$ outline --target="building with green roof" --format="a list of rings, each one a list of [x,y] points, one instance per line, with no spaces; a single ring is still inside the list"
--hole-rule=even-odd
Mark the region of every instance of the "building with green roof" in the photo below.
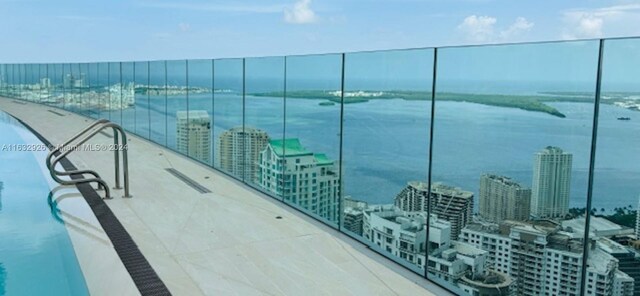
[[[297,205],[320,217],[328,220],[334,223],[338,223],[340,188],[338,169],[336,163],[325,154],[312,152],[306,149],[297,138],[269,140],[267,147],[261,153],[258,160],[259,166],[258,180],[261,187],[267,191],[282,197],[286,201]]]

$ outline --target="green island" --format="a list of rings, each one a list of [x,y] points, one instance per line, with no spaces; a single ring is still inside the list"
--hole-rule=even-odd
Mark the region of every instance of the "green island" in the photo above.
[[[436,100],[441,101],[467,102],[500,107],[514,108],[529,111],[546,113],[561,118],[567,117],[555,108],[544,103],[546,102],[588,102],[589,98],[580,95],[560,94],[555,94],[547,93],[543,95],[512,95],[490,94],[472,94],[440,92],[436,96]],[[371,100],[393,99],[414,100],[431,100],[431,93],[426,91],[393,91],[367,91],[347,92],[343,102],[347,104],[367,102]],[[286,94],[287,98],[327,100],[319,104],[323,106],[328,106],[328,102],[339,103],[341,99],[338,92],[334,91],[312,90],[306,90],[302,91],[288,91]],[[261,97],[283,97],[284,93],[281,91],[275,92],[253,93],[252,96]]]

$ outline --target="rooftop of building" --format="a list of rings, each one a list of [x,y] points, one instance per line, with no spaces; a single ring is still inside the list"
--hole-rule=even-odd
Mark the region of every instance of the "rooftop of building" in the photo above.
[[[494,289],[508,288],[512,284],[513,280],[508,275],[495,271],[491,270],[486,274],[476,274],[476,275],[469,273],[462,277],[462,280],[471,285],[475,287],[489,288]]]
[[[432,183],[431,189],[432,193],[440,194],[442,195],[455,197],[465,199],[473,199],[473,192],[466,191],[459,187],[450,186],[440,182]]]
[[[292,138],[288,139],[270,139],[269,144],[272,150],[279,156],[299,156],[312,155],[312,152],[308,151],[305,147],[304,148],[298,138]]]
[[[209,120],[210,118],[208,112],[205,110],[191,110],[187,111],[177,111],[177,118],[180,119],[200,120],[204,119]]]
[[[366,246],[331,227],[321,223],[282,203],[198,162],[136,136],[128,134],[129,146],[129,168],[132,199],[119,198],[123,192],[115,189],[111,192],[115,198],[105,202],[125,228],[158,275],[174,295],[304,295],[308,294],[333,295],[449,295],[450,293],[411,271],[386,259]],[[0,98],[0,108],[21,119],[53,143],[62,143],[93,120],[67,111],[33,103],[15,104],[9,99]],[[109,184],[114,184],[113,154],[90,151],[76,151],[68,157],[79,169],[96,169]],[[111,291],[119,285],[110,271],[111,262],[104,262],[94,252],[84,252],[94,256],[79,260],[108,266],[102,272],[87,280],[90,290]],[[202,194],[164,169],[173,168],[212,192]],[[93,138],[90,143],[106,145],[114,140],[107,133]],[[85,237],[82,241],[111,247],[110,243],[101,241],[94,242],[91,237]],[[74,241],[74,248],[86,249],[86,245]]]
[[[409,186],[416,189],[420,191],[428,191],[428,184],[427,182],[417,181],[409,181],[408,183],[408,187]]]
[[[633,233],[633,229],[622,226],[617,224],[610,221],[605,218],[596,216],[591,216],[590,223],[590,232],[592,233],[592,237],[595,233],[603,235],[616,235],[629,234]],[[562,221],[563,228],[570,228],[579,233],[584,233],[585,227],[585,217],[577,217],[577,218]]]
[[[498,181],[505,185],[510,186],[512,186],[518,188],[522,188],[523,186],[519,183],[509,177],[500,175],[492,174],[485,174],[480,178],[489,178],[487,179]]]

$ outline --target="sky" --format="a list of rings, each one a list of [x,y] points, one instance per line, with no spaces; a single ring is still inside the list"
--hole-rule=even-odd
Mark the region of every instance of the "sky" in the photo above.
[[[0,0],[0,62],[10,63],[33,62],[79,62],[244,57],[310,54],[477,44],[565,40],[606,37],[640,36],[640,0],[580,0],[341,0],[250,0],[246,1],[196,0],[116,0],[106,1],[84,0]]]

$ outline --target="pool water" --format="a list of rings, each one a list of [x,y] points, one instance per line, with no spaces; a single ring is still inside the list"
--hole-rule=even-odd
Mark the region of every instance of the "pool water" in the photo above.
[[[43,145],[40,141],[15,119],[0,111],[0,296],[21,295],[90,295],[65,225],[52,216],[47,200],[50,190],[54,185],[44,167],[44,159],[47,152],[16,151],[25,145]]]

